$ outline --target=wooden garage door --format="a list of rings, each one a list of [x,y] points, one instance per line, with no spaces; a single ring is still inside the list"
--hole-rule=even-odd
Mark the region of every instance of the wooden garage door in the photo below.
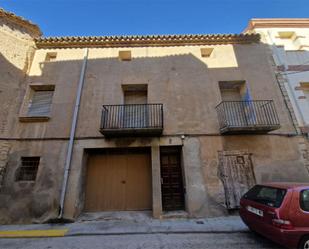
[[[86,188],[85,211],[91,212],[100,211],[142,210],[150,210],[152,205],[151,176],[151,163],[149,153],[129,151],[116,152],[100,154],[94,154],[89,156],[87,169]]]

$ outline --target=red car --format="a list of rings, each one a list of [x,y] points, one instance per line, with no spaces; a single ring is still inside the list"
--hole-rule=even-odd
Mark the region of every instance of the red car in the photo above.
[[[240,215],[244,223],[252,230],[277,243],[289,248],[294,248],[309,249],[309,184],[287,183],[272,183],[266,184],[256,185],[252,188],[241,198],[240,205]]]

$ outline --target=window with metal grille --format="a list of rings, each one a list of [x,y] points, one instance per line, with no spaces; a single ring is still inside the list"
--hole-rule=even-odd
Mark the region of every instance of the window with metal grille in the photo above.
[[[40,117],[44,116],[49,116],[52,102],[52,99],[54,91],[52,90],[34,90],[32,98],[29,104],[28,115],[29,116]]]
[[[21,160],[21,166],[17,169],[16,174],[16,176],[15,180],[18,181],[35,181],[37,173],[40,160],[40,157],[22,157]]]

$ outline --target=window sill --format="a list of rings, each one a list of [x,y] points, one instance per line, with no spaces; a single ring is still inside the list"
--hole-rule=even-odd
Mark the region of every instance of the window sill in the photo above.
[[[19,121],[22,122],[46,122],[50,120],[50,117],[48,116],[21,116],[20,118],[19,116]]]

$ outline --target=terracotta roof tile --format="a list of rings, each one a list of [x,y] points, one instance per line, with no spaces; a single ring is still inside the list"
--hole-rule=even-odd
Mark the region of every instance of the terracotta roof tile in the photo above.
[[[187,34],[189,35],[144,35],[138,36],[134,35],[130,36],[91,36],[85,37],[81,36],[73,37],[41,37],[36,39],[36,44],[38,48],[61,48],[84,47],[132,47],[155,46],[173,46],[196,45],[226,44],[230,44],[259,42],[261,37],[257,34],[217,34],[193,35]]]
[[[42,34],[42,33],[39,27],[35,24],[28,20],[27,20],[20,16],[18,16],[13,13],[7,11],[2,8],[0,8],[0,17],[4,17],[9,19],[16,23],[26,27],[31,31],[35,33],[36,36],[41,36]]]

